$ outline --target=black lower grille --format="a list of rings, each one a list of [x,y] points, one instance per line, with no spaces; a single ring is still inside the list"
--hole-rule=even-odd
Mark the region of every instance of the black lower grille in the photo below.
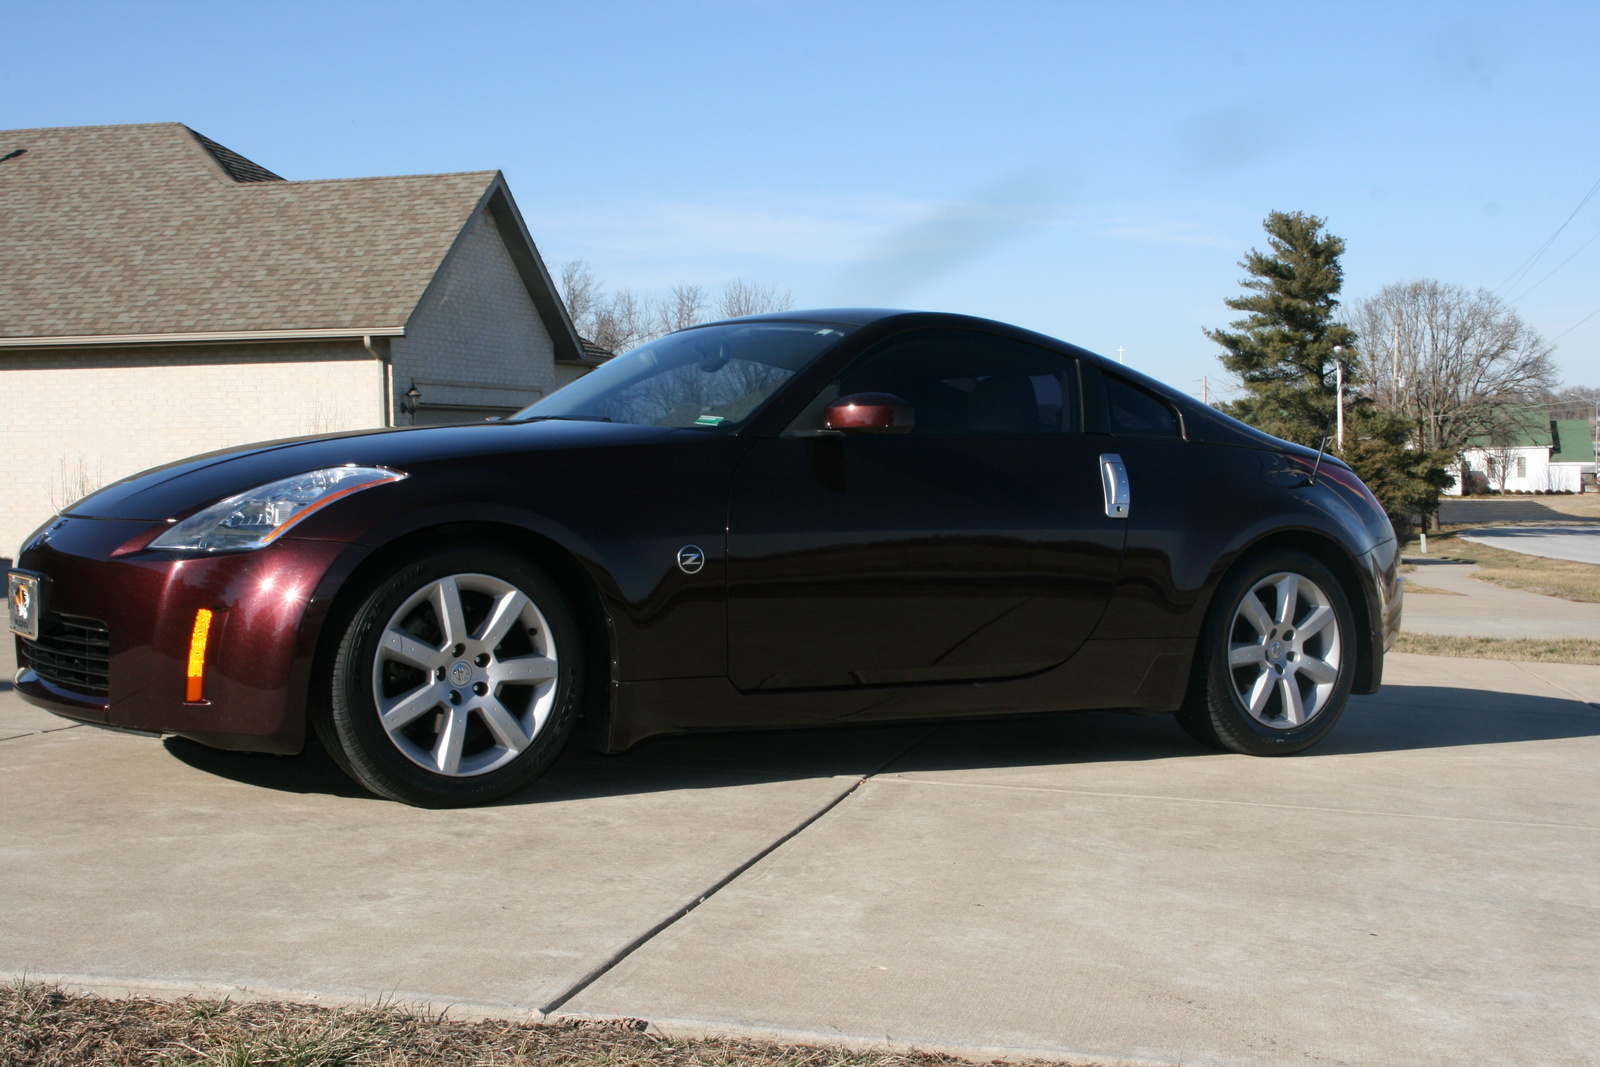
[[[109,631],[105,623],[97,619],[46,612],[40,619],[39,639],[33,640],[23,639],[21,643],[28,666],[42,678],[66,688],[94,695],[107,695],[109,690]]]

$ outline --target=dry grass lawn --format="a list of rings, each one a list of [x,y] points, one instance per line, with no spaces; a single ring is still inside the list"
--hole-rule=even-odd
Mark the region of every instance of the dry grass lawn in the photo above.
[[[1578,639],[1505,639],[1412,633],[1402,632],[1392,651],[1442,656],[1533,662],[1572,663],[1600,666],[1600,640]]]
[[[1459,539],[1451,532],[1429,537],[1429,554],[1478,564],[1478,569],[1471,575],[1476,579],[1502,586],[1586,603],[1600,603],[1600,565],[1553,559],[1508,551]],[[1407,545],[1408,554],[1417,550],[1414,545]]]
[[[954,1062],[936,1054],[902,1054],[718,1039],[670,1039],[643,1033],[644,1023],[631,1020],[604,1024],[538,1025],[501,1021],[466,1022],[419,1015],[390,1005],[340,1010],[301,1004],[220,1002],[204,1000],[112,999],[66,992],[54,986],[22,982],[0,990],[0,1063],[7,1067],[414,1067],[798,1067],[934,1067]]]

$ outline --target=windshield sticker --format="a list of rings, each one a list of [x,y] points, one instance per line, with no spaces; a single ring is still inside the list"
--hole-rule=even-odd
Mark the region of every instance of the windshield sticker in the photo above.
[[[725,417],[709,415],[700,415],[695,420],[695,424],[707,426],[715,426],[719,425],[725,421]]]

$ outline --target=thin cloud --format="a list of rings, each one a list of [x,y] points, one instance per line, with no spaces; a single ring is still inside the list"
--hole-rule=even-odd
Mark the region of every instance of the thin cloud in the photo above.
[[[1135,215],[1123,215],[1105,219],[1097,223],[1090,224],[1090,228],[1103,235],[1129,241],[1157,243],[1169,243],[1233,249],[1238,243],[1237,239],[1227,239],[1208,231],[1197,223]]]
[[[1020,169],[960,200],[942,204],[927,214],[884,235],[875,247],[841,274],[833,287],[840,302],[855,304],[892,304],[1000,246],[1022,238],[1057,222],[1060,211],[1060,196],[1055,176],[1041,167]]]
[[[864,255],[884,228],[901,225],[932,210],[930,202],[882,196],[840,197],[795,197],[782,194],[729,193],[713,199],[623,203],[610,205],[604,211],[544,214],[537,219],[546,244],[576,245],[584,255],[606,253],[696,261],[750,255],[822,263],[845,263]]]

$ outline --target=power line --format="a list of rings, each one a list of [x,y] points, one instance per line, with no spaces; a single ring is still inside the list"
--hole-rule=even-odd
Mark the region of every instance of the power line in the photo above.
[[[1550,340],[1552,344],[1573,331],[1597,315],[1600,315],[1600,308],[1597,309],[1572,326],[1555,337]]]
[[[1509,283],[1514,285],[1519,282],[1548,249],[1571,222],[1600,190],[1600,178],[1589,190],[1569,216],[1535,252],[1505,280],[1495,288],[1496,294]]]
[[[1551,277],[1596,240],[1600,238],[1600,230],[1590,238],[1565,260],[1542,278],[1520,294],[1513,298],[1508,295],[1507,300],[1517,301],[1521,300]]]

